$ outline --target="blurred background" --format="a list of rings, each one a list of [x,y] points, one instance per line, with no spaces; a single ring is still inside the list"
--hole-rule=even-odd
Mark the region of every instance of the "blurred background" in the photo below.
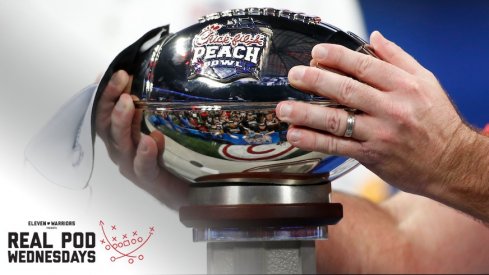
[[[469,123],[481,128],[489,122],[489,89],[487,83],[489,56],[487,49],[489,38],[489,2],[482,0],[457,1],[453,0],[435,1],[412,0],[392,1],[383,0],[271,1],[234,1],[212,0],[203,1],[111,0],[100,1],[30,0],[0,0],[0,92],[3,102],[0,111],[1,134],[0,156],[0,214],[0,270],[13,272],[62,273],[83,273],[100,270],[109,270],[120,273],[206,273],[205,244],[193,243],[191,231],[180,224],[177,213],[170,210],[123,178],[108,157],[102,143],[98,139],[95,151],[95,167],[90,187],[84,190],[70,190],[51,184],[36,173],[24,159],[24,149],[28,142],[68,99],[103,73],[116,54],[151,28],[170,23],[172,33],[194,23],[198,17],[213,12],[232,8],[265,7],[283,8],[320,16],[324,21],[353,32],[366,39],[372,30],[378,30],[401,46],[435,74]],[[18,265],[7,264],[5,231],[23,231],[28,220],[76,220],[79,229],[99,233],[98,222],[102,219],[108,224],[116,224],[127,231],[155,226],[156,230],[154,237],[144,250],[145,260],[130,265],[125,261],[109,262],[111,253],[100,247],[97,252],[97,263],[78,265]],[[334,183],[334,189],[354,193],[379,203],[395,191],[362,166]]]

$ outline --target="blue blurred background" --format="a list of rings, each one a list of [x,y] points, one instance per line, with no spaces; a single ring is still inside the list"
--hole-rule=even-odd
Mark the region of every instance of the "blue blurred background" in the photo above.
[[[489,59],[489,1],[479,0],[458,1],[454,0],[399,0],[395,1],[381,0],[364,0],[360,2],[368,34],[377,29],[381,31],[386,37],[395,42],[411,54],[424,66],[434,73],[453,100],[466,120],[475,126],[481,128],[489,122],[489,89],[487,80]]]

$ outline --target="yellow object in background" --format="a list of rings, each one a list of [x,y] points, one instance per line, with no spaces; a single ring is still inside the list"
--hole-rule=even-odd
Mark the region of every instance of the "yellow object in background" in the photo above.
[[[378,177],[374,176],[375,177],[369,177],[365,182],[360,185],[360,196],[361,196],[375,203],[379,203],[390,197],[391,194],[389,185],[388,185],[382,180]]]

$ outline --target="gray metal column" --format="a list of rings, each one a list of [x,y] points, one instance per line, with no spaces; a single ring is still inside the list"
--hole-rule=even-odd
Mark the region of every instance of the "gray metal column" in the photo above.
[[[315,241],[266,241],[262,242],[256,241],[254,242],[209,242],[207,245],[207,270],[208,274],[312,274],[316,273]]]

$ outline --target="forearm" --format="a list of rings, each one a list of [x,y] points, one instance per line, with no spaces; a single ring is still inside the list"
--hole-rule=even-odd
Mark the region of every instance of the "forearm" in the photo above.
[[[427,198],[401,192],[382,204],[378,205],[356,197],[335,193],[333,197],[334,201],[342,203],[344,207],[344,218],[336,225],[329,227],[329,239],[324,241],[316,241],[317,251],[318,272],[323,273],[482,273],[488,272],[489,252],[489,229],[465,214]]]
[[[464,133],[460,133],[460,139],[454,143],[444,156],[446,165],[444,166],[438,181],[432,182],[424,195],[469,214],[485,222],[489,222],[489,137],[485,136],[467,128]]]
[[[329,227],[329,236],[328,240],[316,242],[317,252],[318,273],[365,273],[380,272],[399,273],[407,270],[404,265],[410,252],[408,243],[404,234],[398,228],[397,220],[387,211],[383,208],[364,199],[339,193],[333,194],[333,201],[342,203],[344,211],[344,217],[338,224]]]

